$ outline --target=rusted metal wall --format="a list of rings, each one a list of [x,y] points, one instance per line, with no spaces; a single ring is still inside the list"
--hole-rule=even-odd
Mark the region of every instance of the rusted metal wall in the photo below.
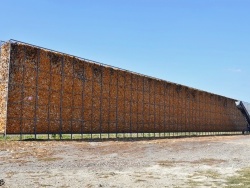
[[[61,134],[66,133],[147,133],[172,132],[197,132],[240,131],[245,128],[246,122],[240,111],[236,108],[235,100],[198,90],[122,70],[95,63],[68,55],[17,42],[11,42],[10,65],[9,90],[7,117],[8,115],[7,128],[7,134],[34,133],[57,133]]]

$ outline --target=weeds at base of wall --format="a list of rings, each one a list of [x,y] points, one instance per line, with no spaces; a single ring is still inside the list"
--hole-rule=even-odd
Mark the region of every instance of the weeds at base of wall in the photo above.
[[[241,132],[181,132],[183,133],[177,132],[170,132],[172,133],[166,132],[168,133],[127,133],[99,134],[47,134],[42,134],[34,135],[30,134],[16,135],[7,135],[1,134],[0,137],[0,141],[6,140],[15,141],[21,140],[25,141],[34,140],[38,140],[36,141],[42,140],[46,141],[47,140],[65,140],[63,141],[72,140],[79,140],[94,141],[115,140],[140,140],[161,139],[181,138],[188,137],[194,137],[215,136],[223,136],[240,135],[243,133]]]

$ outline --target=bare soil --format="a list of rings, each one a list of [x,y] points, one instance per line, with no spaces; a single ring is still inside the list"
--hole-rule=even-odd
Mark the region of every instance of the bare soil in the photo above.
[[[111,141],[97,142],[73,141],[0,141],[0,179],[3,179],[5,183],[2,187],[6,188],[38,187],[60,187],[64,188],[69,187],[130,187],[250,187],[249,178],[245,177],[250,175],[250,135],[240,135],[238,136],[222,136],[200,137],[169,139],[144,140],[138,141]]]

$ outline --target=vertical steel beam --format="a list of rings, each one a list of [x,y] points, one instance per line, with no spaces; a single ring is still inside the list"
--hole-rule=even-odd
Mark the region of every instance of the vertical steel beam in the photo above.
[[[101,65],[101,81],[100,79],[101,84],[101,88],[100,101],[100,123],[99,121],[100,127],[100,139],[102,139],[102,108],[103,102],[102,104],[103,98],[103,65]]]
[[[71,121],[71,129],[70,127],[71,131],[71,140],[73,137],[72,138],[73,126],[73,118],[74,104],[74,100],[75,96],[74,98],[75,92],[74,93],[75,78],[75,57],[74,59],[73,57],[72,62],[70,62],[70,64],[72,63],[72,69],[73,67],[72,72],[73,70],[72,75],[72,80],[71,85],[72,83],[71,87],[72,91],[71,92],[72,96],[71,107],[71,115],[70,113],[71,119],[70,117]],[[82,134],[82,123],[81,125],[81,136]],[[82,104],[82,109],[83,107],[83,102]],[[83,109],[82,111],[82,116],[83,114]]]
[[[50,70],[49,75],[50,73],[49,84],[49,92],[48,101],[49,99],[48,104],[48,118],[47,116],[48,120],[48,139],[50,139],[50,133],[51,129],[50,131],[51,122],[50,111],[51,104],[51,100],[52,88],[51,90],[52,84],[52,64],[51,57],[49,61],[50,65]]]
[[[123,121],[124,125],[123,128],[124,126],[126,130],[126,112],[127,114],[126,109],[126,101],[127,103],[126,96],[126,87],[127,81],[126,83],[126,78],[125,71],[123,75],[124,81],[124,88],[123,86],[124,90],[124,98],[123,96],[124,102],[124,108],[123,106],[124,111],[123,115],[124,117]],[[123,132],[123,136],[124,138],[125,129]]]
[[[64,73],[64,57],[63,55],[61,62],[61,87],[60,91],[61,89],[60,94],[60,139],[62,139],[62,123],[63,123],[62,119],[62,115],[63,101],[63,97],[64,77],[65,76]]]
[[[144,126],[145,116],[144,109],[145,111],[144,106],[145,100],[144,102],[145,89],[144,90],[145,84],[144,86],[145,82],[144,79],[145,81],[145,77],[143,77],[143,107],[142,111],[143,115],[143,122],[142,120],[143,124],[142,122],[143,128],[143,138],[144,136]]]
[[[164,137],[166,137],[166,84],[164,81]]]
[[[170,86],[168,86],[168,119],[169,117],[168,126],[168,135],[170,138],[170,134],[171,122],[171,112],[170,114],[171,110],[170,100],[172,100],[171,91]]]
[[[27,50],[25,47],[24,54],[25,54],[24,57],[24,61],[23,61],[21,66],[23,71],[22,73],[22,77],[21,90],[21,108],[20,113],[21,117],[20,122],[20,140],[22,140],[23,126],[23,118],[24,120],[23,115],[24,99],[24,85],[25,69],[26,71],[24,64],[26,62],[27,56]]]
[[[35,114],[34,121],[34,127],[35,139],[37,139],[37,116],[38,100],[38,77],[39,73],[40,59],[40,49],[38,49],[37,59],[36,66],[36,79],[35,83],[36,81],[35,91],[36,89],[35,94],[35,112],[34,116]]]
[[[130,74],[131,76],[130,82],[131,80],[130,85],[130,137],[132,137],[132,78],[133,78],[132,74]]]
[[[151,88],[152,90],[151,85],[152,80],[151,79],[148,86],[148,90],[149,98],[147,102],[148,102],[148,107],[149,105],[148,110],[149,122],[148,123],[150,127],[151,130],[151,117],[152,113],[151,115],[152,111],[151,106],[152,105],[151,98]],[[149,133],[150,135],[151,137],[151,133]]]
[[[110,137],[110,125],[111,117],[110,119],[111,112],[110,114],[111,108],[111,102],[110,104],[111,96],[111,77],[112,79],[111,74],[111,70],[110,68],[109,77],[109,102],[108,117],[108,140]]]
[[[187,128],[188,132],[187,130],[187,135],[190,136],[190,130],[191,124],[190,123],[191,119],[190,121],[191,117],[190,106],[190,94],[188,89],[187,91],[187,116],[188,120],[187,124]]]
[[[82,88],[82,103],[81,107],[82,105],[81,111],[82,115],[81,122],[81,139],[83,139],[84,129],[85,123],[84,114],[85,108],[84,104],[85,96],[85,84],[86,80],[85,71],[85,65],[83,61],[83,68],[82,66],[83,71],[83,75]],[[72,64],[75,66],[75,64],[76,63]],[[75,67],[74,68],[73,70],[75,71]],[[74,93],[74,89],[73,87],[73,91]]]
[[[184,117],[185,121],[184,123],[185,137],[187,134],[187,102],[186,89],[184,90],[185,94],[184,92],[185,97],[185,101],[184,103],[185,113]]]
[[[93,134],[92,136],[93,132],[93,112],[94,114],[93,109],[93,104],[94,90],[94,75],[93,66],[91,72],[92,70],[92,82],[91,80],[92,84],[92,88],[91,93],[92,91],[92,96],[91,111],[91,141],[93,138]]]
[[[118,86],[119,88],[118,83],[118,73],[116,72],[117,79],[116,82],[116,138],[118,138]]]
[[[137,94],[136,99],[137,99],[136,103],[137,107],[136,106],[137,110],[136,108],[137,114],[136,112],[137,116],[136,114],[137,118],[137,122],[136,120],[137,124],[136,122],[137,126],[137,131],[136,136],[138,139],[138,134],[139,130],[138,132],[139,121],[138,114],[139,116],[138,112],[139,114],[139,101],[138,100],[139,96],[138,98],[139,92],[138,86],[139,84],[139,80],[138,82],[139,79],[137,75],[136,77],[137,81],[136,90],[136,96]]]
[[[156,127],[156,91],[155,93],[156,87],[156,83],[155,85],[156,81],[155,80],[153,81],[154,85],[154,137],[155,139]]]
[[[173,119],[174,124],[173,122],[174,126],[173,136],[177,136],[178,135],[175,129],[176,129],[176,121],[175,114],[173,117],[174,121]],[[173,88],[173,101],[175,102],[176,100],[175,90]],[[175,103],[174,103],[172,107],[173,108],[173,112],[175,113],[176,106]]]

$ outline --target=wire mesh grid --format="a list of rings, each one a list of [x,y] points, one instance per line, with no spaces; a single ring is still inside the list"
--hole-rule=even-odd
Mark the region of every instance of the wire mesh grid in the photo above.
[[[9,91],[6,132],[9,135],[20,135],[20,139],[28,137],[36,138],[81,139],[132,138],[146,138],[201,135],[230,134],[239,134],[245,122],[235,105],[235,100],[151,77],[81,58],[14,40],[10,40],[11,51],[10,56]]]

